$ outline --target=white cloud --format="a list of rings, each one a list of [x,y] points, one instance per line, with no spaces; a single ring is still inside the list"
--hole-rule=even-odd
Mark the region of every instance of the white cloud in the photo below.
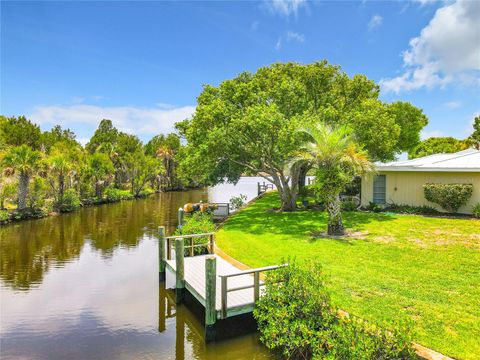
[[[142,108],[125,106],[121,107],[104,107],[84,104],[65,106],[44,106],[36,107],[33,113],[28,117],[40,125],[50,125],[59,124],[64,127],[68,127],[76,132],[80,129],[85,129],[92,130],[96,128],[101,119],[111,119],[114,125],[120,130],[129,133],[139,135],[152,136],[161,133],[168,133],[174,130],[174,123],[189,117],[193,114],[195,107],[191,106],[178,107],[174,108],[160,104],[162,106],[150,108]]]
[[[307,4],[306,0],[268,0],[265,2],[269,11],[273,13],[282,15],[287,17],[291,15],[297,16],[299,9]]]
[[[454,109],[458,108],[462,105],[460,101],[452,101],[444,103],[444,106],[448,107],[446,108]]]
[[[305,41],[305,38],[303,34],[297,33],[292,31],[288,31],[286,37],[287,42],[294,41],[302,43]]]
[[[430,88],[438,86],[444,86],[455,81],[461,83],[480,85],[480,27],[477,22],[480,17],[480,1],[475,1],[458,0],[453,3],[449,3],[438,9],[430,22],[421,32],[419,36],[409,41],[410,48],[403,53],[403,60],[405,69],[403,74],[394,78],[381,80],[381,84],[384,90],[397,92],[422,88]]]
[[[280,50],[282,46],[282,37],[280,36],[277,40],[275,47],[276,50]]]
[[[382,25],[383,21],[383,17],[379,15],[373,15],[368,24],[368,28],[371,30],[372,30]]]
[[[282,47],[284,42],[287,43],[294,42],[301,43],[305,42],[305,36],[302,34],[295,32],[291,31],[287,31],[286,35],[278,37],[275,47],[276,50],[280,50]]]
[[[420,3],[421,6],[429,5],[439,1],[440,0],[416,0],[414,1]]]

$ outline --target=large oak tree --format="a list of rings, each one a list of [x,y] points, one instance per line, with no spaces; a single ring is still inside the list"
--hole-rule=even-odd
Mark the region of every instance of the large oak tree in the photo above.
[[[379,100],[379,86],[362,75],[348,76],[340,68],[323,61],[307,65],[292,63],[279,63],[258,69],[254,74],[245,72],[233,79],[224,81],[217,86],[206,85],[198,98],[198,104],[192,118],[177,124],[177,128],[188,143],[181,153],[181,170],[189,179],[214,184],[225,181],[236,182],[242,174],[258,174],[275,184],[279,191],[283,210],[291,210],[295,208],[299,176],[305,174],[305,168],[291,161],[302,142],[301,136],[294,130],[305,125],[308,119],[315,118],[333,126],[348,125],[353,131],[353,136],[369,153],[373,160],[390,160],[398,153],[409,149],[419,141],[419,132],[428,122],[422,111],[407,103],[385,104]]]

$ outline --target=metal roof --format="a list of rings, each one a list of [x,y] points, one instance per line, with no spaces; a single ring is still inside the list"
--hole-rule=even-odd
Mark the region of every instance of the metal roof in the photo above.
[[[472,149],[467,149],[459,152],[448,154],[436,154],[410,160],[406,160],[383,163],[376,163],[376,167],[378,171],[427,171],[450,172],[480,172],[480,150]]]

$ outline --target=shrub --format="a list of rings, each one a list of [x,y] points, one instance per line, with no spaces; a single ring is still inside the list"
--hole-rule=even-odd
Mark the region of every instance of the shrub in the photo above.
[[[369,205],[366,206],[366,210],[376,212],[380,212],[382,209],[383,208],[379,205],[373,202],[369,202]]]
[[[473,206],[472,211],[473,215],[477,218],[480,218],[480,203],[477,203],[477,204]]]
[[[0,210],[0,223],[7,222],[10,218],[9,212],[6,210]]]
[[[79,197],[75,189],[70,188],[65,191],[64,194],[62,201],[57,205],[58,211],[63,212],[70,212],[75,210],[79,208],[81,204]]]
[[[137,195],[137,197],[144,198],[149,196],[155,193],[155,191],[154,190],[150,188],[147,188],[143,190]]]
[[[313,261],[301,266],[295,262],[290,262],[290,265],[268,273],[266,280],[266,292],[257,303],[254,309],[254,315],[257,320],[262,342],[270,349],[280,352],[284,357],[294,359],[298,358],[307,359],[312,357],[317,349],[323,347],[326,343],[328,330],[335,321],[336,311],[331,305],[330,296],[325,287],[325,278],[318,263]]]
[[[333,335],[329,342],[329,346],[330,350],[329,355],[335,359],[417,359],[412,345],[413,340],[410,322],[400,322],[389,325],[384,324],[383,328],[362,319],[352,316],[339,318],[333,329]]]
[[[353,200],[344,200],[346,201],[342,201],[341,205],[342,209],[342,211],[356,211],[358,206],[357,207],[357,203]]]
[[[191,216],[187,216],[181,230],[177,229],[173,235],[192,234],[196,234],[213,232],[215,229],[211,213],[194,212]],[[208,237],[197,237],[193,239],[195,244],[204,244],[208,242]],[[195,247],[195,254],[199,254],[206,253],[206,248],[202,247]],[[190,239],[185,239],[185,246],[190,245]],[[189,254],[188,249],[186,249],[184,254]]]
[[[117,202],[121,200],[131,198],[132,196],[129,190],[124,190],[112,187],[108,187],[104,192],[104,195],[107,202]]]
[[[247,196],[243,194],[238,195],[240,196],[232,196],[230,199],[230,209],[233,211],[237,210],[246,204]]]
[[[413,206],[405,204],[401,204],[389,203],[384,209],[384,211],[403,214],[437,214],[438,212],[439,211],[432,207],[427,205],[419,206]]]
[[[289,266],[270,272],[265,282],[265,293],[259,300],[254,309],[254,315],[258,323],[262,341],[269,349],[279,352],[283,357],[291,359],[308,359],[317,358],[340,359],[416,359],[412,344],[412,335],[409,322],[401,325],[394,324],[388,329],[379,327],[354,317],[339,317],[338,309],[331,304],[330,295],[325,286],[325,278],[322,273],[320,264],[314,260],[301,265],[291,261]]]
[[[29,191],[27,199],[28,207],[32,210],[39,209],[43,207],[45,202],[45,197],[46,187],[45,180],[39,176],[35,176],[32,180],[29,185]]]
[[[441,184],[429,183],[423,185],[425,198],[429,201],[439,205],[446,210],[453,213],[457,212],[459,208],[467,203],[473,192],[473,184]]]

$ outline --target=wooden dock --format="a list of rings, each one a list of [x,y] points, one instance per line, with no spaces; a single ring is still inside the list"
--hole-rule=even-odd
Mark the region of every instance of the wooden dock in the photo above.
[[[286,265],[277,265],[248,270],[241,270],[224,259],[215,254],[215,246],[214,233],[194,234],[165,237],[164,227],[159,227],[159,272],[161,280],[165,280],[166,269],[175,276],[175,285],[176,303],[184,302],[186,291],[198,301],[205,309],[205,338],[207,342],[215,340],[216,334],[216,322],[234,316],[251,313],[254,309],[255,303],[262,295],[263,282],[260,274],[267,271],[273,270]],[[195,243],[195,239],[206,239],[206,241]]]

